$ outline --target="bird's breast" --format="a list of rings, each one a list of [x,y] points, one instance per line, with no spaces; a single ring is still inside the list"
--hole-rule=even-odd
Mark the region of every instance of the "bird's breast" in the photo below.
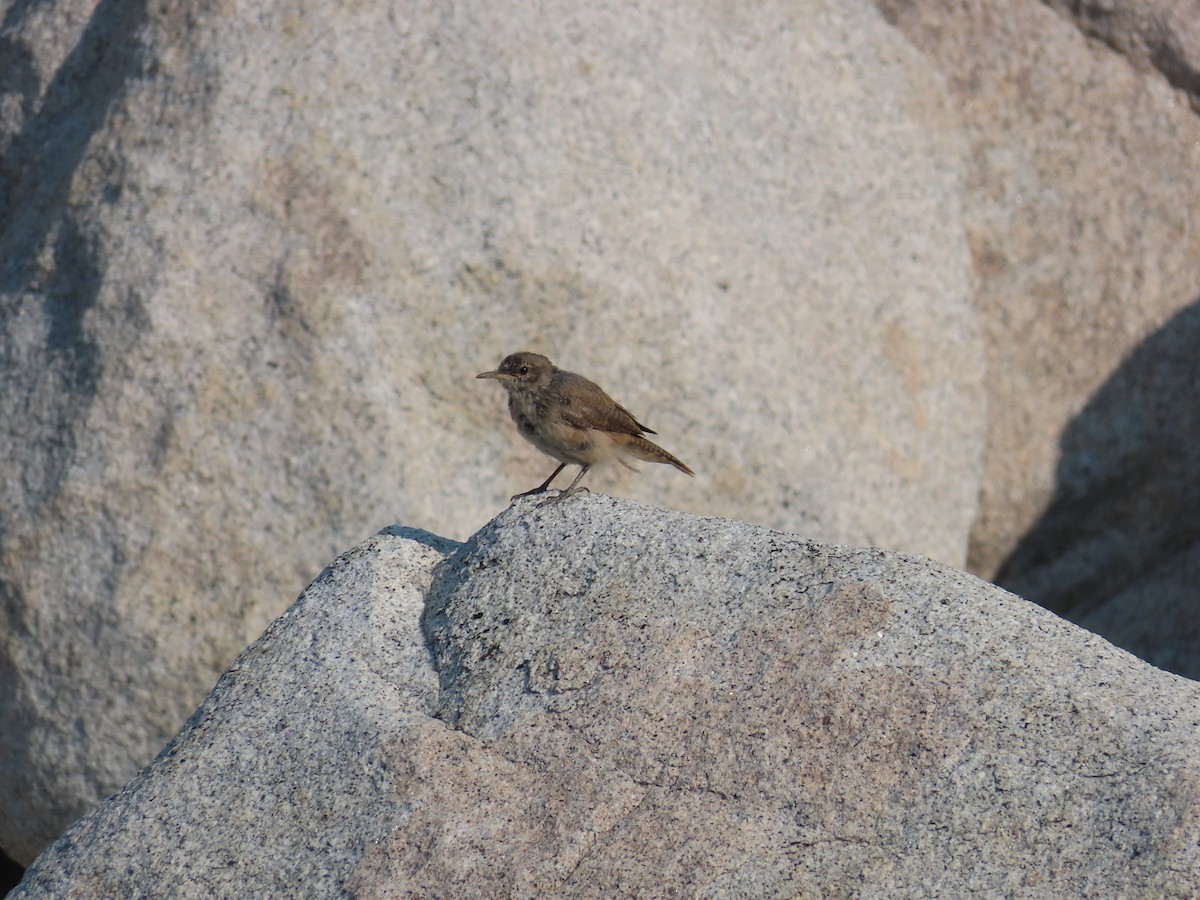
[[[537,397],[527,392],[513,391],[509,398],[509,410],[520,434],[545,454],[565,463],[580,465],[594,465],[597,461],[600,433],[571,425],[552,404],[540,403]]]

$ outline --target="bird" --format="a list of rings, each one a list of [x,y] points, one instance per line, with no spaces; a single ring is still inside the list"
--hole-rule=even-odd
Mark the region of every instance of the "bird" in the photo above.
[[[578,465],[581,469],[569,486],[553,500],[562,500],[580,490],[579,483],[593,466],[617,460],[631,469],[629,458],[670,465],[691,477],[695,474],[686,464],[644,436],[655,432],[642,424],[595,383],[580,375],[558,368],[545,355],[523,351],[506,356],[495,370],[479,373],[476,379],[497,379],[507,392],[509,411],[521,435],[546,454],[561,463],[542,484],[530,490],[513,496],[513,500],[547,491],[554,478],[568,465]]]

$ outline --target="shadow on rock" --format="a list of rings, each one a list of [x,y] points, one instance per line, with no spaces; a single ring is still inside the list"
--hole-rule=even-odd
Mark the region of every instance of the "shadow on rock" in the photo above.
[[[1000,568],[996,583],[1090,629],[1161,668],[1200,679],[1200,487],[1200,304],[1198,300],[1171,318],[1127,358],[1069,425],[1062,436],[1056,493],[1044,514]]]
[[[18,351],[18,318],[27,311],[25,304],[11,300],[27,293],[39,295],[46,324],[45,346],[31,351],[40,361],[35,370],[18,379],[20,402],[5,410],[11,430],[48,462],[40,478],[29,478],[32,503],[43,503],[55,496],[74,457],[77,436],[73,426],[82,421],[96,393],[102,361],[98,347],[83,322],[97,302],[103,282],[104,253],[82,204],[68,202],[73,181],[92,141],[145,64],[138,32],[145,18],[145,1],[102,0],[96,7],[80,39],[47,86],[39,109],[36,100],[38,85],[31,51],[11,37],[0,38],[0,91],[29,116],[4,147],[0,171],[0,293],[10,298],[0,306],[0,332],[6,337],[0,350],[0,371],[14,375],[29,366],[28,356]],[[11,5],[2,22],[5,32],[14,32],[35,9],[35,4],[21,3]],[[52,245],[54,265],[44,272],[42,252]],[[111,190],[119,190],[120,172],[113,172]]]

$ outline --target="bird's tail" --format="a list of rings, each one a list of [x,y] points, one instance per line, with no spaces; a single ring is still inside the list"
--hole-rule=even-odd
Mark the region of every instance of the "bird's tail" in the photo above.
[[[639,436],[631,436],[626,446],[627,451],[636,458],[650,462],[668,464],[688,475],[694,475],[694,473],[688,466],[671,454],[646,438]]]

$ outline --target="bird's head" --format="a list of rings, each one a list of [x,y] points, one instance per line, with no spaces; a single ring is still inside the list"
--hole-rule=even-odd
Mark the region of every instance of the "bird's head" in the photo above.
[[[507,356],[496,370],[480,373],[476,377],[480,379],[494,379],[500,381],[508,390],[517,390],[525,388],[536,388],[548,385],[555,370],[553,363],[545,356],[527,351],[523,351]]]

